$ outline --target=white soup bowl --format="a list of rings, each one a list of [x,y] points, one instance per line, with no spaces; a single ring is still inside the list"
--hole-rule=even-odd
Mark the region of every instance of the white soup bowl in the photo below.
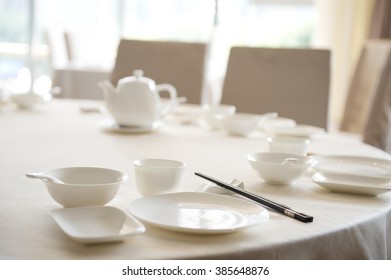
[[[128,176],[120,171],[105,168],[93,167],[65,167],[42,172],[42,173],[63,181],[63,184],[50,181],[45,181],[49,193],[54,200],[65,207],[71,207],[94,206],[105,205],[113,199],[117,193],[120,185],[127,180]]]
[[[245,157],[249,162],[254,170],[256,170],[260,176],[267,183],[275,185],[289,185],[295,180],[301,177],[305,173],[312,163],[312,158],[300,155],[284,153],[272,153],[266,152],[264,153],[259,153],[247,154]]]

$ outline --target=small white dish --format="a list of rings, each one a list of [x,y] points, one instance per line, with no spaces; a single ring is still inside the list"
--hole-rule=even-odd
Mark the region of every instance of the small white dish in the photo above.
[[[391,185],[384,185],[376,184],[376,181],[375,181],[369,177],[364,176],[343,174],[338,173],[326,172],[322,173],[318,172],[312,176],[312,180],[319,185],[332,192],[345,193],[363,195],[372,196],[376,196],[386,192],[391,191]]]
[[[41,94],[30,92],[26,92],[28,93],[13,93],[10,95],[10,99],[16,104],[17,104],[19,108],[24,109],[28,109],[33,107],[38,104],[48,102],[52,97],[51,93]]]
[[[161,127],[162,123],[162,122],[159,121],[150,126],[140,127],[142,126],[125,126],[117,124],[114,119],[109,119],[100,122],[100,126],[104,131],[111,132],[135,134],[140,133],[148,133],[153,132],[157,130]]]
[[[312,156],[314,163],[312,167],[318,171],[335,171],[335,169],[348,171],[353,169],[354,173],[358,172],[353,167],[359,168],[363,169],[367,169],[366,175],[371,175],[367,172],[371,170],[377,174],[385,172],[391,172],[391,160],[381,159],[377,158],[360,156],[340,155],[318,155]]]
[[[128,211],[141,220],[150,224],[164,229],[188,233],[205,234],[231,233],[246,228],[264,223],[269,219],[269,212],[261,206],[251,202],[238,198],[215,194],[192,192],[182,192],[148,197],[135,200],[128,205]]]
[[[313,166],[315,167],[313,168],[319,172],[325,173],[323,172],[341,174],[348,176],[352,178],[357,177],[361,180],[365,180],[372,184],[385,184],[391,182],[391,171],[375,166],[369,166],[364,164],[346,163],[326,163]]]
[[[291,136],[295,137],[312,138],[312,137],[321,135],[325,133],[325,129],[323,128],[318,127],[309,125],[297,125],[293,127],[278,127],[272,128],[268,130],[272,135],[279,136]]]
[[[82,207],[57,209],[50,211],[49,214],[61,229],[71,238],[77,241],[85,244],[89,244],[120,241],[130,236],[145,232],[145,226],[136,219],[128,215],[121,210],[117,208],[109,206],[93,206],[91,207]]]

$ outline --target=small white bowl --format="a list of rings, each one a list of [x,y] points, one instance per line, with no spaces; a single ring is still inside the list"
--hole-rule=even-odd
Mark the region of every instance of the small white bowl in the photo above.
[[[204,118],[208,124],[212,129],[221,129],[221,121],[223,117],[235,114],[236,110],[236,107],[232,105],[220,104],[218,105],[203,105],[202,108]]]
[[[65,167],[42,172],[42,173],[61,180],[64,184],[46,181],[45,182],[50,195],[57,202],[65,207],[71,207],[94,206],[104,205],[109,202],[114,198],[118,191],[120,184],[126,181],[128,177],[127,175],[117,170],[95,167]]]
[[[270,152],[279,153],[288,153],[302,155],[307,155],[308,148],[309,144],[309,140],[305,138],[297,137],[280,136],[277,136],[273,137],[268,137],[267,140],[269,146],[269,150]]]
[[[136,160],[133,162],[135,170],[135,176],[136,186],[139,193],[144,197],[148,196],[174,192],[178,190],[181,183],[184,172],[186,167],[185,163],[180,161],[168,159],[142,159],[140,160]]]
[[[262,116],[257,114],[243,113],[235,113],[235,114],[223,117],[221,121],[222,128],[229,134],[237,136],[247,136],[253,132],[257,129],[259,124],[262,119]]]
[[[10,95],[10,99],[16,104],[17,104],[19,108],[26,109],[34,107],[35,105],[49,101],[51,98],[51,94],[47,93],[48,94],[37,94],[30,92],[26,93],[14,93]]]
[[[300,155],[284,153],[270,153],[266,152],[264,153],[259,153],[247,154],[245,157],[250,163],[253,169],[257,171],[262,179],[263,178],[266,183],[277,185],[289,185],[295,180],[301,177],[307,170],[311,166],[312,158]],[[290,159],[296,159],[294,160],[288,160]]]
[[[270,118],[265,120],[260,124],[260,128],[267,132],[271,132],[276,129],[281,129],[292,128],[296,126],[297,124],[295,120],[289,118],[277,117],[275,118]]]

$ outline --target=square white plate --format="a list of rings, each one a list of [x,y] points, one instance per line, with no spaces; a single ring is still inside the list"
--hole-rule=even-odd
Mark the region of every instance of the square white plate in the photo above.
[[[58,225],[68,236],[77,241],[86,244],[120,241],[127,237],[145,232],[145,227],[136,219],[127,215],[121,210],[117,208],[109,206],[92,206],[90,207],[64,208],[50,211],[49,214]]]
[[[363,175],[361,181],[359,176],[352,176],[347,174],[333,173],[326,173],[328,172],[320,173],[318,172],[313,175],[312,180],[316,183],[328,190],[332,192],[354,194],[372,196],[376,196],[381,194],[387,192],[391,191],[391,185],[383,185],[375,184],[369,179],[364,176]]]

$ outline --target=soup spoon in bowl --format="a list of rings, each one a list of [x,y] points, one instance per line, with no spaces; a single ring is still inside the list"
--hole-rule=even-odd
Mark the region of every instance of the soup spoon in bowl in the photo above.
[[[40,179],[44,181],[48,181],[54,183],[60,184],[64,184],[64,182],[56,178],[46,174],[42,173],[28,173],[24,174],[29,178]]]
[[[282,164],[286,165],[284,164],[294,164],[299,162],[299,159],[291,157],[284,159],[282,163]]]

